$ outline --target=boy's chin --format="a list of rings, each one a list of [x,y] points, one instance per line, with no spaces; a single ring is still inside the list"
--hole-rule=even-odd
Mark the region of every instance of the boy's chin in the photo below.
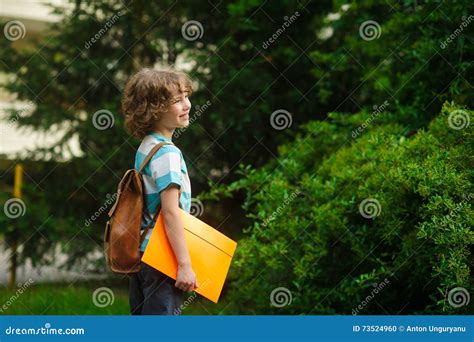
[[[186,121],[186,123],[181,124],[177,127],[181,129],[186,128],[189,126],[189,121]]]

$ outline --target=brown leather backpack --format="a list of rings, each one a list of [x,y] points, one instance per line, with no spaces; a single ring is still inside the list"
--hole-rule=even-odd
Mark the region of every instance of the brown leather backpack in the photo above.
[[[154,154],[163,146],[171,143],[162,142],[153,147],[142,164],[139,170],[131,169],[127,170],[119,183],[115,202],[108,214],[110,218],[107,222],[104,235],[104,250],[107,262],[111,270],[116,273],[127,274],[138,272],[140,269],[140,246],[150,227],[158,216],[159,210],[158,207],[153,219],[150,224],[141,235],[141,223],[144,207],[144,187],[142,175],[141,173]]]

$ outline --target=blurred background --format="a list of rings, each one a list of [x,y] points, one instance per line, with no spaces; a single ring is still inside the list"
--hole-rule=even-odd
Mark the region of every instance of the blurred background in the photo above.
[[[195,86],[189,127],[176,131],[173,140],[183,152],[192,182],[192,213],[239,243],[220,301],[217,305],[192,293],[187,294],[182,314],[465,314],[474,312],[470,296],[473,289],[473,136],[471,120],[473,112],[474,4],[470,1],[323,1],[137,1],[20,1],[0,0],[0,200],[3,209],[0,216],[0,314],[128,314],[128,278],[110,273],[105,264],[102,240],[107,215],[123,172],[132,167],[139,141],[124,132],[120,101],[126,80],[140,68],[171,65],[190,74]]]

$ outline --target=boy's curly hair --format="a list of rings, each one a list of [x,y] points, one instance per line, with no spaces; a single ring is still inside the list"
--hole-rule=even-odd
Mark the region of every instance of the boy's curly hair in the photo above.
[[[187,74],[169,68],[164,70],[157,70],[144,68],[131,77],[126,84],[122,100],[122,110],[125,117],[125,127],[128,132],[137,138],[141,139],[152,132],[162,113],[167,111],[171,104],[173,93],[177,93],[185,92],[191,95],[193,89],[191,80]]]

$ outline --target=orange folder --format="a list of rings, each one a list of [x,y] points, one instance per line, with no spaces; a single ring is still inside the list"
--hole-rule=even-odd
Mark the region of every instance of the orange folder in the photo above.
[[[217,303],[223,287],[237,243],[215,229],[195,217],[180,209],[182,221],[184,226],[185,237],[190,256],[193,269],[196,274],[198,284],[198,288],[194,291],[216,303]],[[160,213],[144,253],[142,257],[142,261],[172,278],[176,280],[178,264],[175,256],[166,234],[162,214]]]

